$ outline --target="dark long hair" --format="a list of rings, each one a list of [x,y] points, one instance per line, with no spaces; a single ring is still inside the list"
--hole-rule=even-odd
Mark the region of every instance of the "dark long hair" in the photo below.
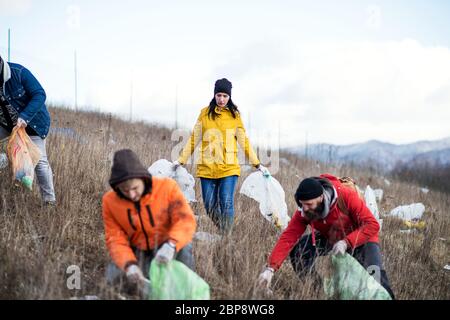
[[[212,118],[214,120],[219,115],[215,110],[215,109],[217,105],[215,97],[214,96],[209,105],[208,113],[208,117]],[[235,105],[230,96],[230,98],[226,106],[227,106],[231,113],[234,119],[235,117],[236,119],[236,114],[240,113],[239,112],[238,107]]]

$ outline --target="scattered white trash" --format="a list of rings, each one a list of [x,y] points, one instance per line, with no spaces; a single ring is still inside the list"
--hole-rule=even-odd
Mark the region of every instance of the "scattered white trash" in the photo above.
[[[165,159],[160,159],[153,163],[148,169],[149,173],[153,176],[158,177],[168,177],[174,179],[180,187],[182,191],[188,202],[196,202],[195,195],[195,180],[193,176],[189,174],[187,170],[183,166],[179,166],[175,172],[173,169],[173,163]]]
[[[372,213],[380,225],[380,229],[381,231],[382,221],[380,217],[379,211],[374,190],[368,185],[366,188],[364,195],[365,199],[366,205]]]
[[[278,228],[282,230],[286,228],[290,220],[290,218],[287,213],[287,206],[285,200],[285,193],[279,182],[273,176],[265,177],[260,171],[251,174],[245,179],[239,192],[259,202],[259,209],[265,219],[272,223]]]
[[[381,189],[375,189],[373,190],[377,201],[380,202],[382,201],[383,195],[383,190]]]
[[[216,234],[212,234],[207,232],[201,232],[201,231],[195,233],[193,238],[196,240],[204,242],[215,242],[221,240],[221,236]]]
[[[0,153],[0,169],[3,169],[7,167],[8,165],[8,159],[6,154],[4,153]]]
[[[444,266],[444,270],[450,271],[450,265],[448,264]]]
[[[420,191],[425,194],[427,194],[429,191],[429,189],[427,188],[420,188]]]
[[[388,186],[392,185],[391,184],[391,183],[388,179],[384,179],[384,183]]]
[[[416,203],[409,205],[405,205],[397,207],[390,212],[389,215],[395,217],[400,218],[400,219],[409,221],[421,219],[423,214],[425,210],[425,206],[421,203]]]

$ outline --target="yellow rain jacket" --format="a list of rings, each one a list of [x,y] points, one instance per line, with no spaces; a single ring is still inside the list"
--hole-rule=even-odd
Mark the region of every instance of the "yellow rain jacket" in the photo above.
[[[186,164],[200,140],[201,144],[199,155],[193,158],[197,165],[197,177],[212,178],[216,179],[234,175],[240,175],[240,166],[238,162],[238,153],[237,142],[241,146],[250,162],[253,166],[257,166],[260,162],[248,139],[239,113],[236,113],[236,118],[233,117],[229,109],[225,108],[220,111],[217,106],[215,110],[219,115],[214,120],[208,116],[208,107],[204,107],[201,111],[189,140],[183,149],[178,161],[182,164]]]

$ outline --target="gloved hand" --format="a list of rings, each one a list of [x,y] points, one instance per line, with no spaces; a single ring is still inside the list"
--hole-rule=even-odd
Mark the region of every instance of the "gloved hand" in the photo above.
[[[27,126],[27,125],[26,121],[19,117],[17,121],[16,127],[20,128],[21,127],[26,128]]]
[[[138,266],[133,264],[134,265],[129,266],[126,271],[126,275],[129,280],[134,283],[138,283],[141,281],[145,281],[145,278],[141,270]]]
[[[332,254],[336,255],[339,254],[345,254],[348,246],[346,241],[345,240],[341,240],[337,242],[336,242],[333,247],[332,250]]]
[[[258,170],[262,172],[265,177],[270,177],[271,175],[268,169],[264,166],[260,164],[258,167]]]
[[[173,243],[167,242],[157,251],[155,258],[155,260],[159,263],[167,263],[172,260],[175,254],[175,246]]]
[[[172,170],[175,171],[177,170],[179,166],[182,166],[182,164],[177,160],[173,162],[172,166]]]
[[[265,267],[267,268],[259,275],[258,282],[258,284],[259,286],[269,288],[274,274],[274,269],[269,267]]]

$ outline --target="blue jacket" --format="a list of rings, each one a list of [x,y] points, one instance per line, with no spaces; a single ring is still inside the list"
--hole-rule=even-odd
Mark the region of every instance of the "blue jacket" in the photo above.
[[[13,63],[8,63],[11,70],[11,77],[5,84],[5,97],[9,102],[17,111],[19,113],[19,117],[26,121],[28,126],[29,126],[43,139],[47,138],[50,126],[50,116],[45,104],[46,94],[44,90],[38,81],[29,70],[19,64]]]

